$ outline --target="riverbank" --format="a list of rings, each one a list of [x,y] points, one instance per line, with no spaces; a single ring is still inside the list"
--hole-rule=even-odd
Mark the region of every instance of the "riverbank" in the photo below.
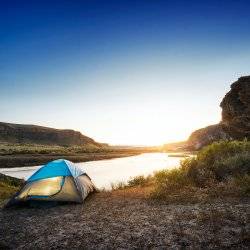
[[[148,199],[150,187],[138,187],[108,192],[95,193],[88,198],[83,205],[75,204],[59,206],[47,209],[27,208],[0,210],[0,247],[7,249],[32,249],[36,248],[41,249],[77,249],[81,248],[94,249],[115,249],[119,248],[128,249],[154,248],[181,249],[185,248],[196,249],[212,249],[216,248],[247,249],[249,245],[249,210],[250,206],[249,199],[217,199],[199,203],[172,203]]]
[[[30,144],[6,144],[0,143],[0,168],[7,168],[28,166],[41,165],[53,160],[62,158],[67,159],[74,162],[82,162],[117,158],[138,155],[143,153],[156,152],[160,151],[155,147],[130,147],[108,146],[109,145],[99,147],[95,146],[73,146],[69,147],[65,146],[42,145]]]
[[[41,165],[53,160],[58,159],[65,159],[69,160],[73,162],[81,162],[92,161],[108,159],[125,157],[137,155],[138,155],[144,152],[142,151],[134,151],[128,152],[124,151],[126,152],[100,152],[92,153],[70,154],[63,155],[51,154],[21,154],[13,155],[15,154],[9,155],[0,155],[0,168],[10,168],[17,167],[30,166]]]

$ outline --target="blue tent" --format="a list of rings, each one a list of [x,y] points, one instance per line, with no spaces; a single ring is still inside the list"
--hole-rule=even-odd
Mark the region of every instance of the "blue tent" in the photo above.
[[[50,162],[43,166],[39,169],[31,176],[29,178],[22,189],[11,199],[10,204],[34,200],[39,201],[76,202],[82,203],[87,196],[87,195],[95,189],[94,185],[88,175],[83,170],[78,167],[73,163],[67,160],[59,159]]]

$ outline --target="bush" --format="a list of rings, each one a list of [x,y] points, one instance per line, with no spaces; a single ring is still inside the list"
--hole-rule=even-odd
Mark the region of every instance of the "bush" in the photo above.
[[[162,170],[155,173],[154,178],[154,189],[151,194],[151,197],[159,199],[165,198],[170,194],[174,194],[172,193],[178,192],[184,188],[190,186],[189,180],[186,175],[186,172],[180,169],[173,169],[171,170]]]
[[[120,182],[115,183],[111,183],[111,188],[113,191],[116,190],[122,190],[126,188],[127,186],[125,182],[120,181]]]
[[[159,198],[166,197],[166,194],[170,194],[176,192],[183,192],[191,188],[201,189],[208,188],[212,189],[217,187],[224,188],[229,188],[229,184],[232,191],[232,182],[236,190],[240,190],[242,194],[250,194],[250,142],[246,141],[223,141],[214,143],[206,147],[199,152],[198,151],[197,157],[189,158],[182,161],[179,169],[158,171],[154,176],[155,186],[152,196]]]
[[[206,147],[198,153],[197,157],[192,159],[188,159],[184,160],[181,164],[181,169],[187,172],[188,179],[189,177],[195,186],[203,187],[215,182],[224,181],[229,178],[241,175],[250,174],[250,142],[245,141],[241,142],[237,141],[225,141],[214,143]]]
[[[2,175],[4,174],[0,174],[0,203],[1,205],[2,201],[8,198],[16,192],[17,192],[20,187],[24,184],[24,181],[13,177]]]
[[[122,181],[115,183],[111,183],[111,188],[113,191],[116,190],[121,190],[133,187],[139,187],[137,186],[143,187],[151,184],[152,180],[152,176],[148,176],[146,177],[142,175],[141,175],[139,176],[138,176],[131,178],[130,179],[128,182],[124,182]]]
[[[153,177],[149,176],[146,177],[142,175],[138,176],[135,176],[137,177],[131,178],[128,182],[128,186],[131,187],[140,186],[144,186],[149,185],[152,178]]]
[[[154,178],[155,176],[155,181],[158,185],[160,187],[164,189],[166,189],[170,191],[172,190],[176,190],[180,189],[185,186],[189,185],[188,181],[189,181],[186,175],[185,171],[183,171],[180,169],[174,169],[170,170],[164,170],[156,172]]]
[[[18,187],[24,183],[24,180],[13,177],[8,176],[0,173],[0,183],[3,183],[7,185],[12,186]]]

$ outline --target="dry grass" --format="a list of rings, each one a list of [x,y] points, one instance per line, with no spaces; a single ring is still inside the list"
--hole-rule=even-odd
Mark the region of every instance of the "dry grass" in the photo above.
[[[23,183],[23,181],[16,178],[11,177],[0,174],[0,203],[1,205],[4,201],[6,199],[10,198],[14,193],[18,191]]]

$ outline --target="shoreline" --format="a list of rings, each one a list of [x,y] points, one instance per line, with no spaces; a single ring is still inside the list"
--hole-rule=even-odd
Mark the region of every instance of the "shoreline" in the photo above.
[[[0,155],[0,169],[3,168],[12,168],[19,167],[32,166],[41,165],[53,160],[59,159],[61,158],[69,160],[75,162],[84,162],[101,160],[119,158],[139,155],[143,153],[150,153],[148,152],[104,152],[106,153],[101,152],[99,153],[93,153],[71,154],[67,155],[55,154],[26,154],[4,155]]]

